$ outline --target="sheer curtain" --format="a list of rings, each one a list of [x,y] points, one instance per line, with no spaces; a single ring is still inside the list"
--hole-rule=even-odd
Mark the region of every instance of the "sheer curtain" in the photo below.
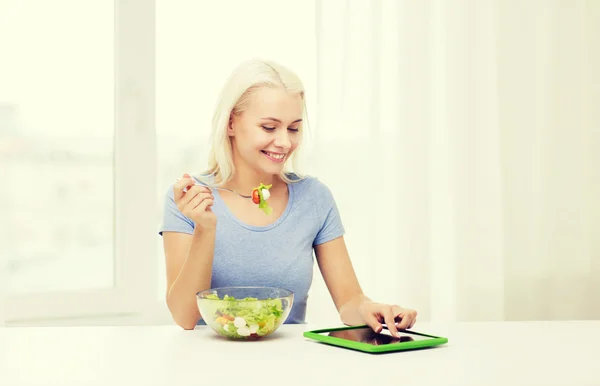
[[[600,319],[600,154],[600,64],[600,2],[580,0],[565,2],[540,0],[364,1],[326,1],[317,1],[318,92],[313,121],[312,151],[308,169],[329,185],[335,195],[345,222],[350,253],[365,291],[375,299],[418,309],[421,321]],[[309,318],[316,322],[334,316],[316,308],[330,307],[322,280],[316,276]]]

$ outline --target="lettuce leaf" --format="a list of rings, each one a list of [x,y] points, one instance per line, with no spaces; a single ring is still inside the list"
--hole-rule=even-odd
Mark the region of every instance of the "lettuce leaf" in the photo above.
[[[225,336],[239,338],[243,337],[237,333],[238,329],[234,324],[233,318],[243,318],[248,326],[254,324],[258,325],[258,331],[255,333],[260,336],[268,334],[277,326],[282,323],[283,311],[283,305],[281,299],[268,299],[259,301],[255,298],[236,299],[233,297],[225,295],[214,309],[214,326]],[[215,294],[205,296],[211,299],[219,299]]]
[[[270,215],[272,213],[272,209],[264,198],[263,196],[262,189],[266,189],[269,190],[272,186],[272,184],[266,185],[265,186],[262,182],[256,189],[258,190],[259,198],[260,198],[259,203],[259,209],[263,210],[263,211],[266,215]]]

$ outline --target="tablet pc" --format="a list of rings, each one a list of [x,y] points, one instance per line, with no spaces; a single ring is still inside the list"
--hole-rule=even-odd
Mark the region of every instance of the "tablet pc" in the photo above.
[[[304,337],[308,338],[327,344],[361,351],[369,353],[375,353],[392,352],[433,347],[447,343],[448,339],[444,337],[437,336],[406,330],[399,330],[400,338],[393,337],[385,325],[380,333],[375,333],[372,328],[366,325],[360,325],[358,326],[348,326],[308,331],[304,332]]]

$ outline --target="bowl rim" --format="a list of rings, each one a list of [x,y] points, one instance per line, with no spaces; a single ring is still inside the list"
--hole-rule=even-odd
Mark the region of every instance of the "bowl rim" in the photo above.
[[[225,301],[222,299],[212,299],[200,296],[201,293],[205,293],[211,291],[223,290],[230,289],[267,289],[283,291],[287,291],[289,294],[284,296],[280,296],[270,299],[278,299],[287,298],[294,295],[293,291],[289,289],[281,287],[265,286],[224,286],[220,287],[217,287],[205,289],[197,292],[196,295],[197,299],[212,301]],[[252,301],[256,301],[258,302],[267,300],[268,299],[246,300],[240,299],[236,299],[236,301],[243,301],[247,302]]]

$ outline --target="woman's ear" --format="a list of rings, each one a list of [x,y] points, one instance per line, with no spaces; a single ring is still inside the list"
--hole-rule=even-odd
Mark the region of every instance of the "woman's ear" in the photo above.
[[[229,121],[228,124],[227,132],[228,136],[234,137],[234,119],[233,115],[230,115]]]

